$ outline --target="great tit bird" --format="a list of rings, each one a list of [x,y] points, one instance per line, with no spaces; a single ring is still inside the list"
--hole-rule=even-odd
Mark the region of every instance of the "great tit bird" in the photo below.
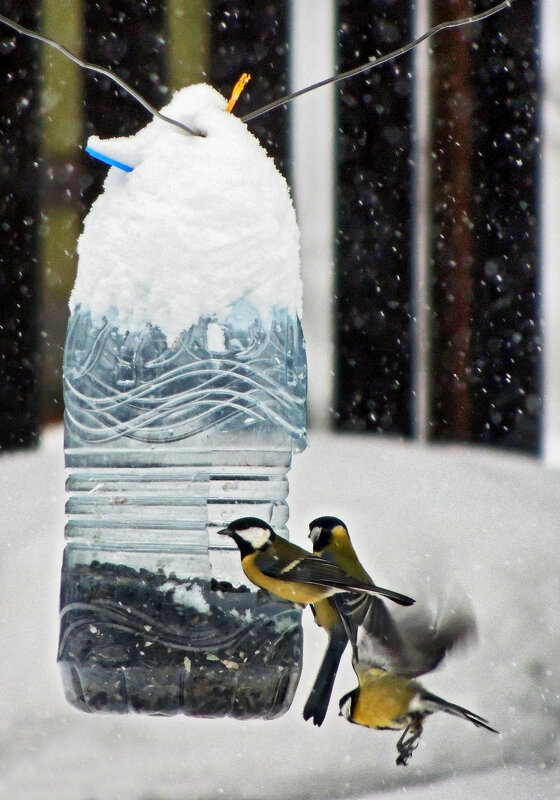
[[[324,720],[341,658],[350,637],[354,649],[357,630],[366,616],[375,617],[378,634],[387,645],[397,649],[400,641],[396,627],[382,600],[378,597],[362,594],[325,599],[312,606],[316,623],[326,631],[329,637],[327,647],[313,686],[304,708],[303,715],[305,720],[312,719],[314,724],[320,726]],[[312,521],[309,525],[309,537],[312,541],[314,553],[343,569],[350,576],[365,583],[372,583],[371,578],[360,562],[352,545],[346,525],[338,518],[331,516],[323,516]]]
[[[359,632],[354,652],[353,665],[359,681],[358,687],[340,699],[340,713],[352,722],[372,728],[404,730],[397,744],[398,755],[396,764],[406,765],[418,743],[426,717],[438,710],[464,718],[475,725],[497,733],[485,719],[462,707],[446,701],[428,692],[413,678],[433,670],[451,649],[464,642],[475,633],[474,617],[467,611],[455,608],[443,613],[435,623],[428,620],[427,614],[411,613],[410,618],[398,625],[398,638],[383,639],[385,626],[383,618],[378,622],[374,609],[368,611]]]
[[[218,533],[230,536],[239,547],[242,567],[248,579],[257,586],[281,598],[303,606],[316,603],[335,594],[347,592],[355,593],[380,594],[402,605],[410,605],[415,602],[412,598],[375,585],[371,581],[365,582],[353,578],[336,565],[313,554],[277,535],[267,523],[257,518],[247,517],[232,522]]]
[[[406,765],[418,743],[426,717],[438,711],[442,711],[469,721],[476,726],[498,733],[485,719],[462,707],[444,700],[426,691],[420,683],[391,671],[370,667],[359,675],[359,686],[340,699],[340,714],[351,722],[371,728],[380,729],[404,730],[397,744],[398,756],[396,760],[397,765]]]

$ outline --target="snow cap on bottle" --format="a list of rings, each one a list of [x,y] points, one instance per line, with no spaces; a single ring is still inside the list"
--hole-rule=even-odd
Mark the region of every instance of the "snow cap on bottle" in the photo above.
[[[104,140],[91,136],[87,146],[109,159],[133,168],[129,173],[111,166],[101,194],[93,204],[78,243],[78,274],[70,302],[72,311],[79,304],[97,318],[105,317],[122,328],[138,329],[149,323],[159,326],[168,337],[188,328],[202,316],[225,317],[234,301],[245,297],[266,320],[276,308],[286,308],[294,314],[301,313],[301,288],[298,227],[287,184],[264,149],[238,118],[226,112],[226,100],[209,86],[200,84],[177,91],[164,112],[203,134],[194,137],[156,118],[133,136]]]

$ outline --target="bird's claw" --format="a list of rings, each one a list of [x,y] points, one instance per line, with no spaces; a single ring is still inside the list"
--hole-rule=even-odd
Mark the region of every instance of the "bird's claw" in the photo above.
[[[406,766],[414,751],[418,745],[418,741],[422,733],[422,727],[414,726],[409,725],[405,730],[397,743],[397,749],[399,754],[396,760],[396,764],[399,765]]]

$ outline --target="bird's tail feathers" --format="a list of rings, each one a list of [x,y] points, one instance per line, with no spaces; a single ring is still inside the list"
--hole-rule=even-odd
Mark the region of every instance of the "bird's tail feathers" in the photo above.
[[[443,711],[452,715],[460,717],[470,722],[476,726],[484,728],[495,733],[500,733],[488,724],[488,720],[461,706],[451,703],[431,694],[426,692],[422,698],[426,706],[429,711]]]
[[[345,633],[340,632],[338,635],[343,636],[350,642],[354,659],[358,657],[357,645],[357,641],[359,625],[363,619],[363,614],[362,607],[365,602],[366,607],[370,599],[368,595],[363,594],[357,595],[352,595],[349,593],[336,594],[331,598],[331,602],[338,613],[340,623]]]
[[[409,606],[414,604],[415,600],[410,597],[394,591],[377,586],[374,588],[363,585],[362,590],[371,595],[380,595],[387,598],[400,605],[405,606]]]
[[[305,720],[311,719],[315,725],[320,726],[325,718],[339,664],[348,641],[348,637],[345,629],[341,627],[329,637],[328,645],[314,683],[313,687],[304,707],[303,716]]]

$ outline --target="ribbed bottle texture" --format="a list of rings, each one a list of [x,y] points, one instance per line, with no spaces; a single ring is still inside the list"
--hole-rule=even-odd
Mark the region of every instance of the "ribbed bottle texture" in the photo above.
[[[182,712],[204,716],[273,717],[288,709],[299,678],[302,638],[299,611],[244,585],[237,551],[225,546],[215,532],[240,516],[259,516],[286,536],[288,471],[293,453],[305,447],[306,362],[300,322],[283,309],[264,322],[251,305],[241,299],[224,322],[206,317],[171,341],[156,326],[129,333],[107,322],[94,323],[89,313],[78,308],[70,319],[64,356],[65,452],[67,471],[67,543],[62,571],[60,657],[67,699],[86,711],[133,711],[168,714]]]

